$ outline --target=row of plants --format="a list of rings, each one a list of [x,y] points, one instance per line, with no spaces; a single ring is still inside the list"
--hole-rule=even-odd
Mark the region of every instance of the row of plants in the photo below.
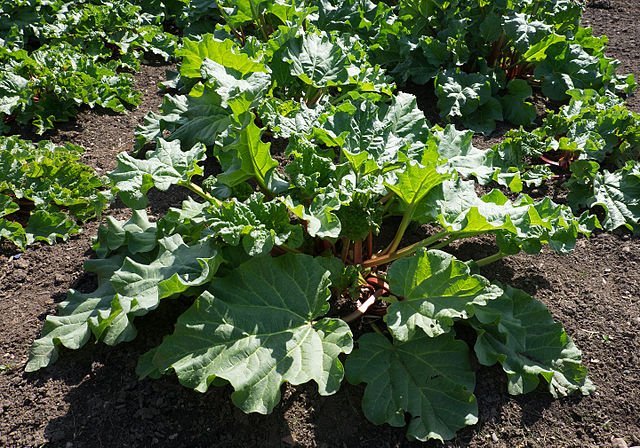
[[[37,242],[53,243],[59,239],[66,239],[80,231],[82,223],[99,216],[110,200],[110,194],[105,189],[105,182],[89,167],[80,162],[83,151],[80,147],[68,143],[58,146],[46,141],[35,144],[16,137],[8,137],[0,136],[0,241],[7,240],[23,251],[27,245]]]
[[[51,0],[28,0],[16,2],[2,0],[0,6],[0,133],[5,134],[21,126],[33,127],[38,135],[54,128],[56,123],[75,117],[80,107],[97,107],[121,113],[139,104],[140,96],[134,87],[132,73],[137,70],[143,57],[152,55],[163,60],[169,59],[174,51],[178,40],[176,36],[163,30],[163,25],[166,15],[148,12],[152,5],[145,6],[146,2],[119,0],[112,2]]]
[[[270,413],[279,401],[281,384],[315,382],[321,395],[335,394],[344,378],[354,384],[364,383],[363,412],[373,423],[407,427],[407,437],[420,440],[453,438],[458,430],[478,421],[473,358],[486,367],[499,362],[508,378],[509,393],[522,394],[543,386],[555,397],[593,391],[578,349],[542,303],[521,290],[490,281],[478,273],[482,267],[519,252],[539,253],[544,245],[561,254],[572,250],[578,238],[600,228],[639,227],[639,120],[616,95],[631,90],[633,78],[615,75],[615,63],[604,56],[600,38],[586,39],[589,31],[578,28],[579,10],[573,1],[549,2],[555,9],[534,8],[534,2],[436,1],[400,1],[398,5],[361,1],[311,2],[245,0],[215,3],[220,21],[213,32],[186,37],[175,55],[181,59],[178,75],[169,81],[161,111],[149,114],[137,131],[137,154],[120,153],[116,170],[109,175],[112,190],[133,212],[127,222],[109,218],[100,230],[85,270],[97,276],[97,290],[87,293],[71,290],[55,316],[47,316],[42,336],[34,342],[26,371],[35,371],[54,363],[62,348],[79,349],[93,338],[112,346],[136,338],[135,320],[156,310],[160,303],[186,297],[193,303],[176,321],[174,332],[138,360],[138,373],[142,378],[174,373],[182,384],[203,393],[211,387],[231,385],[233,402],[245,412]],[[558,51],[583,51],[598,59],[598,69],[562,89],[570,103],[547,115],[538,130],[513,130],[496,147],[484,152],[472,146],[473,132],[429,125],[414,96],[398,90],[395,83],[418,73],[381,57],[385,42],[392,36],[387,27],[410,30],[424,43],[446,11],[443,33],[470,32],[457,40],[447,37],[444,42],[471,48],[455,75],[499,78],[497,65],[481,73],[472,64],[486,58],[483,45],[469,46],[477,13],[492,18],[499,40],[497,61],[529,52],[516,46],[525,37],[536,48],[540,65]],[[147,217],[148,191],[186,188],[191,197],[155,220]],[[496,252],[488,257],[463,262],[449,253],[452,244],[483,235],[494,237]],[[498,89],[526,90],[537,82],[523,68]],[[533,15],[555,21],[552,25],[511,26],[508,18]],[[549,185],[565,185],[569,194],[553,199],[528,194]],[[530,95],[515,94],[506,104],[523,105]],[[425,45],[414,47],[406,62],[414,64]],[[466,99],[476,87],[460,88]],[[454,14],[465,19],[454,28]],[[442,74],[434,74],[436,92]]]
[[[595,37],[590,29],[580,26],[580,20],[585,4],[583,0],[521,1],[501,1],[435,0],[401,1],[394,7],[383,2],[343,1],[320,2],[319,11],[320,22],[330,28],[357,35],[370,47],[375,59],[400,83],[412,82],[434,90],[440,115],[445,120],[453,120],[467,128],[487,134],[494,130],[496,121],[504,121],[516,125],[530,125],[536,118],[535,102],[560,102],[569,100],[567,91],[574,89],[592,89],[602,94],[627,95],[637,87],[633,76],[616,73],[619,62],[605,55],[607,36]]]
[[[297,21],[302,20],[301,16],[314,11],[314,7],[298,8],[278,8],[268,2],[262,2],[251,9],[251,4],[240,3],[231,8],[223,3],[212,8],[202,4],[181,2],[171,5],[160,3],[145,3],[147,14],[141,14],[141,8],[132,4],[119,4],[114,15],[109,5],[84,4],[72,14],[67,14],[71,5],[61,2],[43,5],[38,1],[3,6],[3,11],[14,19],[4,26],[3,40],[15,48],[30,46],[34,47],[45,45],[44,55],[49,54],[43,60],[48,70],[66,63],[56,52],[48,52],[48,47],[42,42],[69,47],[76,58],[84,58],[86,64],[74,65],[75,69],[65,68],[65,72],[71,71],[72,77],[68,78],[68,86],[77,91],[83,90],[83,83],[74,78],[78,74],[90,83],[85,90],[94,98],[81,101],[77,95],[69,108],[59,106],[70,98],[63,98],[60,79],[56,75],[52,77],[32,74],[31,79],[36,84],[49,83],[57,87],[44,95],[44,99],[38,94],[33,95],[24,78],[15,77],[11,71],[5,71],[8,89],[2,101],[6,106],[7,113],[21,109],[20,101],[24,100],[23,115],[27,122],[34,117],[27,109],[40,110],[34,122],[41,133],[46,127],[41,126],[43,107],[48,110],[47,126],[53,126],[54,122],[73,115],[81,102],[91,105],[95,105],[95,98],[101,95],[114,105],[114,110],[123,111],[122,103],[114,94],[124,94],[132,99],[137,93],[132,90],[130,74],[119,73],[128,80],[124,89],[119,81],[112,85],[112,93],[105,93],[111,88],[97,87],[95,82],[101,83],[106,79],[87,76],[98,64],[95,59],[89,60],[85,54],[94,54],[105,60],[109,59],[120,67],[137,68],[143,52],[156,52],[166,58],[172,53],[176,43],[176,37],[160,31],[159,24],[163,20],[166,28],[168,23],[176,29],[182,29],[189,33],[197,33],[209,22],[219,20],[221,13],[228,21],[230,29],[240,41],[246,40],[244,26],[252,27],[254,22],[261,24],[265,32],[270,32],[289,16],[293,17],[298,13]],[[576,198],[572,202],[575,208],[593,204],[602,206],[615,211],[621,201],[624,209],[613,221],[605,220],[605,225],[610,230],[621,225],[633,227],[637,221],[637,211],[635,203],[629,209],[629,194],[619,194],[618,190],[634,190],[636,186],[635,171],[632,165],[623,169],[617,166],[618,171],[608,176],[605,182],[602,178],[594,188],[593,177],[597,175],[601,177],[605,175],[596,165],[575,164],[573,170],[582,167],[579,181],[575,175],[573,184],[576,189],[579,183],[585,188],[593,188],[594,194],[586,199]],[[384,23],[398,21],[388,19],[395,9],[382,3],[377,5],[349,2],[341,4],[340,8],[324,3],[316,7],[317,13],[316,24],[328,28],[339,24],[371,41],[375,35],[379,42],[384,29]],[[577,6],[569,1],[559,6],[535,7],[528,5],[540,16],[560,23],[558,30],[580,30],[584,34],[589,32],[580,28],[576,16]],[[509,84],[510,92],[526,91],[528,96],[519,97],[505,96],[500,101],[529,116],[535,116],[533,105],[525,101],[532,91],[523,80],[513,79]],[[536,141],[525,146],[534,149],[518,150],[514,155],[506,155],[508,162],[498,162],[500,166],[512,171],[514,165],[520,166],[545,146],[544,142]],[[615,63],[602,54],[606,37],[599,38],[601,55],[600,65],[611,71],[614,81],[624,79],[623,87],[618,83],[617,91],[627,91],[634,85],[633,78],[615,75]],[[619,128],[636,120],[622,105],[617,104],[618,116],[610,121],[610,125]],[[626,160],[633,160],[633,148],[637,148],[637,128],[632,126],[625,132],[631,142]],[[557,151],[570,151],[575,159],[586,143],[593,145],[592,139],[583,139],[576,148],[553,149],[558,145],[546,146],[546,150]],[[535,172],[539,183],[555,176],[548,169],[543,176],[544,167],[537,165],[534,170],[528,167],[526,177]],[[611,94],[611,87],[603,93],[588,93],[593,98],[602,98],[600,104],[622,102]],[[599,80],[601,76],[595,72],[584,71],[584,77],[594,80],[590,85],[605,86]],[[445,10],[450,12],[464,10],[469,14],[473,7],[467,4],[465,9],[460,6],[442,5]],[[414,10],[432,14],[441,10],[432,5],[427,7],[428,2]],[[481,5],[483,17],[496,17],[500,11]],[[381,59],[378,49],[380,45],[374,45],[365,48],[374,58]],[[507,45],[511,42],[526,40],[523,36],[517,35],[505,40],[501,45]],[[405,9],[410,7],[401,4],[398,15],[406,18]],[[500,154],[499,158],[505,159],[505,149],[493,149]],[[564,129],[551,130],[561,137],[565,133]],[[566,90],[565,97],[575,91],[579,97],[581,90]],[[141,25],[131,20],[144,21],[155,25]],[[561,7],[563,14],[550,15],[549,10],[557,12]],[[401,51],[403,62],[412,60]],[[385,55],[388,66],[395,59]],[[453,117],[449,110],[443,108],[442,113]],[[521,33],[532,32],[523,25]],[[465,34],[465,41],[477,34]],[[494,115],[482,112],[482,116],[490,118]],[[15,117],[5,116],[5,121],[12,121]],[[64,39],[59,36],[62,30],[66,32]],[[487,46],[489,40],[482,45],[476,43],[478,47]],[[505,8],[495,3],[492,8]],[[596,115],[607,108],[601,106]],[[500,177],[515,178],[504,173]],[[10,239],[18,239],[17,234],[13,234]],[[610,192],[612,182],[616,191]],[[396,44],[389,48],[403,48]],[[477,20],[481,16],[470,14]],[[135,27],[137,35],[130,33]],[[575,104],[578,99],[574,98],[570,101]],[[401,82],[407,79],[395,77]],[[398,67],[390,72],[396,74]],[[392,36],[398,36],[396,29]],[[4,235],[11,235],[6,229]],[[25,50],[19,50],[26,56]],[[515,14],[514,9],[508,14]],[[412,72],[402,69],[404,73]],[[606,83],[609,87],[614,84]]]
[[[481,164],[465,173],[474,176],[482,185],[494,181],[508,188],[513,192],[518,192],[527,187],[560,186],[563,199],[576,213],[589,208],[598,216],[604,229],[610,231],[623,227],[637,233],[640,227],[640,115],[627,109],[622,99],[609,95],[603,96],[592,90],[570,90],[571,101],[557,112],[550,112],[542,121],[542,125],[530,132],[522,129],[509,131],[502,142],[481,155],[476,152],[475,157]]]
[[[36,242],[54,243],[79,232],[81,223],[98,216],[108,202],[104,180],[81,161],[82,148],[70,144],[56,145],[45,140],[35,145],[16,136],[4,138],[1,134],[17,132],[43,134],[61,122],[74,118],[80,109],[97,107],[121,114],[139,104],[141,94],[135,90],[133,73],[139,69],[141,62],[156,59],[167,61],[172,58],[182,33],[189,33],[211,20],[216,20],[217,12],[203,3],[193,4],[187,0],[164,3],[120,0],[114,2],[25,0],[0,2],[0,168],[0,241],[10,241],[19,251]]]

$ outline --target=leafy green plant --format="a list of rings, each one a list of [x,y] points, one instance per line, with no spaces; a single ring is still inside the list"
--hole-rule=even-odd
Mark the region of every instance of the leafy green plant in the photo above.
[[[35,371],[56,361],[62,347],[78,349],[94,338],[112,346],[136,337],[135,319],[153,312],[161,302],[183,296],[193,303],[177,320],[174,332],[139,359],[138,372],[142,378],[174,373],[183,385],[204,393],[209,387],[230,384],[234,403],[246,412],[270,413],[279,401],[281,384],[315,382],[321,395],[336,393],[345,375],[354,384],[366,383],[362,409],[373,423],[406,426],[409,413],[408,438],[420,440],[452,438],[459,429],[478,420],[471,355],[484,365],[501,364],[508,377],[510,394],[529,393],[541,383],[556,397],[594,389],[571,339],[543,305],[525,292],[491,282],[477,273],[481,267],[521,251],[537,254],[545,244],[561,254],[571,250],[580,234],[588,235],[598,222],[590,216],[575,217],[569,207],[523,195],[508,197],[497,189],[480,194],[471,178],[476,170],[491,178],[494,174],[470,143],[470,133],[430,127],[412,95],[398,92],[380,67],[369,62],[369,53],[358,38],[300,23],[301,8],[276,2],[249,2],[224,10],[227,22],[212,34],[185,41],[177,93],[167,94],[161,112],[149,114],[137,134],[142,158],[123,153],[110,176],[114,193],[133,211],[128,222],[108,218],[95,243],[96,258],[88,261],[85,269],[97,276],[98,289],[87,294],[71,290],[55,316],[47,317],[42,336],[34,342],[26,371]],[[150,189],[166,190],[173,186],[185,188],[192,196],[154,221],[145,212]],[[480,235],[495,237],[496,254],[464,262],[445,251],[453,242]],[[372,317],[362,324],[365,334],[355,341],[351,328],[365,313]],[[265,18],[250,36],[247,17],[256,12]],[[455,337],[463,327],[477,336],[470,346]],[[427,223],[430,231],[416,231],[419,240],[406,241],[408,233]],[[274,16],[282,23],[275,30],[268,27]]]
[[[567,191],[566,201],[576,213],[588,208],[599,209],[603,228],[610,231],[623,226],[637,233],[640,220],[639,195],[640,115],[629,110],[621,99],[611,95],[600,95],[592,90],[570,90],[571,101],[557,112],[550,112],[538,128],[530,132],[521,129],[508,132],[504,140],[486,153],[475,149],[467,149],[465,156],[457,158],[458,167],[467,175],[473,175],[483,184],[495,181],[519,193],[525,186],[538,187],[554,181],[561,181]],[[477,163],[471,170],[465,170],[464,164]]]
[[[0,137],[0,238],[10,241],[21,250],[35,242],[42,241],[51,244],[59,238],[65,239],[81,230],[80,223],[98,217],[108,202],[108,195],[103,192],[104,182],[92,169],[79,161],[83,151],[80,147],[70,144],[59,146],[44,141],[34,144],[16,137]]]
[[[163,16],[156,16],[146,13],[143,6],[124,0],[109,3],[84,1],[80,2],[31,0],[23,2],[0,1],[0,120],[0,133],[6,133],[14,123],[21,125],[33,125],[39,134],[53,128],[56,122],[65,121],[76,115],[79,106],[100,107],[119,113],[140,103],[140,96],[134,89],[132,71],[137,70],[144,55],[153,54],[166,60],[171,57],[177,44],[177,37],[162,30]]]
[[[636,86],[632,75],[623,76],[615,73],[620,62],[605,56],[606,37],[594,37],[590,28],[581,28],[580,23],[584,2],[576,0],[530,1],[513,2],[509,1],[459,0],[450,1],[428,0],[400,0],[395,7],[382,7],[374,10],[362,7],[363,2],[350,1],[335,12],[333,17],[344,31],[360,35],[369,42],[371,51],[400,83],[410,81],[420,84],[434,83],[440,116],[448,120],[459,120],[465,127],[484,133],[493,132],[496,121],[506,121],[516,125],[530,125],[537,114],[531,99],[536,94],[554,101],[565,101],[569,99],[567,91],[574,89],[593,89],[603,93],[630,94]],[[363,28],[362,21],[352,21],[354,11],[364,13],[369,10],[367,26]],[[342,17],[335,17],[338,11],[342,12]]]

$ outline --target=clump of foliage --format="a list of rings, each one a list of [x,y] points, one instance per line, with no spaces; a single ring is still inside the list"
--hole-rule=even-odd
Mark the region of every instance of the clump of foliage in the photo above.
[[[68,143],[58,147],[50,142],[32,143],[16,137],[0,137],[0,240],[6,239],[22,250],[28,245],[40,241],[51,244],[59,238],[66,239],[70,236],[79,232],[81,223],[100,215],[108,201],[108,195],[103,194],[104,182],[92,169],[79,161],[83,151],[80,147]]]
[[[530,132],[521,129],[509,131],[502,142],[487,151],[481,151],[469,145],[457,159],[458,168],[461,173],[474,177],[484,186],[494,181],[517,193],[529,188],[543,187],[550,183],[560,183],[566,191],[566,201],[576,213],[591,207],[600,214],[602,226],[609,231],[624,227],[638,233],[640,220],[640,115],[629,110],[620,98],[610,95],[600,95],[592,90],[568,90],[572,100],[556,112],[551,112],[543,119],[540,127]]]
[[[143,2],[136,3],[125,0],[107,2],[58,0],[54,1],[30,0],[18,2],[0,0],[0,133],[6,133],[12,124],[33,125],[39,134],[53,128],[56,122],[67,120],[75,115],[80,106],[99,107],[121,113],[140,102],[139,94],[134,89],[131,71],[137,70],[144,53],[167,59],[173,54],[177,41],[175,36],[164,31],[162,25],[164,16],[158,16],[147,13]]]
[[[522,194],[508,196],[497,188],[480,194],[473,179],[478,174],[512,184],[531,178],[512,170],[496,171],[471,144],[472,133],[430,126],[411,95],[399,92],[382,68],[371,62],[371,51],[363,38],[317,26],[332,10],[328,1],[319,7],[278,1],[224,2],[219,10],[224,20],[213,33],[185,40],[181,51],[180,79],[173,83],[178,91],[166,95],[161,112],[149,114],[138,132],[139,148],[149,148],[142,159],[123,153],[110,177],[114,192],[133,212],[128,222],[109,218],[95,241],[96,258],[88,261],[85,269],[96,274],[99,287],[89,294],[71,290],[55,316],[47,317],[42,336],[34,342],[26,371],[35,371],[56,361],[61,347],[78,350],[92,338],[113,345],[136,338],[135,320],[156,310],[159,304],[183,296],[194,302],[177,320],[174,332],[139,359],[138,372],[144,378],[174,373],[182,384],[201,392],[230,383],[233,402],[245,412],[270,413],[278,403],[283,382],[299,385],[314,380],[321,395],[336,393],[344,377],[353,384],[366,384],[362,406],[365,414],[373,423],[407,426],[409,439],[451,439],[460,428],[478,421],[472,356],[482,365],[500,364],[507,376],[509,393],[522,395],[542,385],[554,396],[593,391],[578,349],[544,305],[525,292],[487,280],[478,268],[518,252],[537,253],[546,245],[560,254],[572,250],[579,235],[587,235],[600,224],[592,214],[575,215],[568,206]],[[150,189],[166,190],[173,186],[187,189],[192,196],[154,221],[146,215]],[[494,236],[496,254],[463,262],[446,251],[453,242],[481,235]],[[416,242],[406,242],[406,231],[426,223],[430,229]],[[366,15],[354,15],[348,19],[367,30]],[[350,325],[360,325],[364,334],[355,341]],[[476,335],[460,340],[459,330]],[[213,174],[204,169],[216,165]]]
[[[632,75],[620,76],[616,72],[619,62],[606,56],[604,52],[608,38],[593,36],[591,29],[579,26],[585,2],[580,0],[525,1],[443,0],[401,0],[391,5],[353,0],[345,2],[319,2],[320,17],[330,16],[330,28],[360,35],[368,41],[377,60],[384,64],[397,81],[433,85],[441,118],[457,120],[467,128],[488,134],[494,130],[496,121],[503,121],[518,125],[530,125],[537,116],[532,99],[535,95],[554,101],[568,101],[567,91],[573,89],[593,89],[603,93],[629,94],[636,85]]]

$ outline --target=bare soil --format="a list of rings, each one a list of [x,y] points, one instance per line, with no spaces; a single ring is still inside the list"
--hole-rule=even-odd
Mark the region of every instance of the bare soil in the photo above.
[[[170,332],[177,315],[188,305],[180,301],[162,305],[158,311],[138,321],[140,336],[134,342],[111,348],[97,343],[75,352],[66,351],[52,368],[33,374],[23,374],[30,343],[39,335],[45,315],[51,313],[70,287],[90,292],[95,286],[93,277],[83,274],[82,263],[91,256],[91,237],[96,234],[97,223],[89,223],[83,234],[63,244],[33,247],[21,255],[0,251],[0,447],[273,447],[284,446],[321,447],[399,447],[419,446],[405,440],[404,429],[370,425],[360,410],[361,388],[344,384],[339,394],[321,398],[313,386],[284,387],[282,403],[269,416],[243,415],[231,402],[229,388],[213,389],[203,395],[181,387],[174,378],[138,381],[134,371],[138,356],[161,341],[162,336]],[[580,347],[598,392],[590,396],[556,400],[542,390],[516,398],[506,393],[506,380],[500,368],[478,368],[476,393],[480,411],[480,423],[464,430],[446,447],[629,447],[640,444],[640,239],[624,234],[603,234],[579,241],[574,253],[564,257],[546,251],[537,256],[519,255],[487,267],[484,276],[520,287],[543,301]],[[165,67],[144,67],[137,79],[145,100],[140,108],[126,116],[116,116],[85,112],[52,138],[77,143],[87,147],[86,162],[105,172],[115,167],[115,154],[131,147],[134,127],[148,110],[156,110],[162,100],[155,85],[164,78]],[[610,54],[622,61],[622,70],[640,75],[640,7],[635,0],[611,0],[609,8],[588,8],[585,20],[597,33],[610,35]],[[481,239],[455,248],[461,258],[493,253],[492,241]],[[153,209],[160,211],[180,200],[180,192],[155,198]],[[631,97],[629,105],[640,113],[640,99]],[[109,212],[121,217],[127,212],[116,208]],[[441,446],[433,441],[423,446]]]

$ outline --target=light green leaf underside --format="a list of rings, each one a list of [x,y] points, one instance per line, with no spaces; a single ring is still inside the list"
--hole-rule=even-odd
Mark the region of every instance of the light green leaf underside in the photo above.
[[[628,166],[615,172],[605,171],[596,175],[593,181],[594,202],[591,206],[598,205],[604,208],[607,214],[602,224],[608,231],[624,226],[630,229],[640,229],[640,162],[631,162]]]
[[[60,345],[70,349],[78,349],[87,343],[92,335],[109,345],[132,340],[137,335],[133,323],[134,317],[146,314],[157,307],[161,299],[179,294],[194,286],[200,286],[212,278],[221,262],[217,249],[207,242],[192,246],[185,245],[178,234],[158,241],[160,247],[158,257],[150,263],[143,263],[119,254],[106,259],[88,260],[85,269],[98,275],[98,289],[86,294],[71,289],[66,300],[59,305],[58,314],[47,317],[43,330],[43,335],[32,344],[26,371],[34,371],[51,364],[57,359]]]
[[[434,133],[438,140],[438,152],[443,158],[447,159],[447,164],[465,178],[472,176],[476,177],[481,184],[485,184],[489,182],[495,169],[492,167],[487,159],[487,151],[483,151],[478,149],[473,146],[473,132],[468,130],[457,131],[454,125],[447,125],[443,130]]]
[[[107,217],[104,225],[99,228],[98,233],[98,239],[94,245],[94,249],[99,258],[103,258],[122,247],[126,247],[129,254],[134,254],[151,251],[158,245],[156,224],[150,222],[145,210],[133,210],[131,218],[125,222],[117,220],[111,216]]]

